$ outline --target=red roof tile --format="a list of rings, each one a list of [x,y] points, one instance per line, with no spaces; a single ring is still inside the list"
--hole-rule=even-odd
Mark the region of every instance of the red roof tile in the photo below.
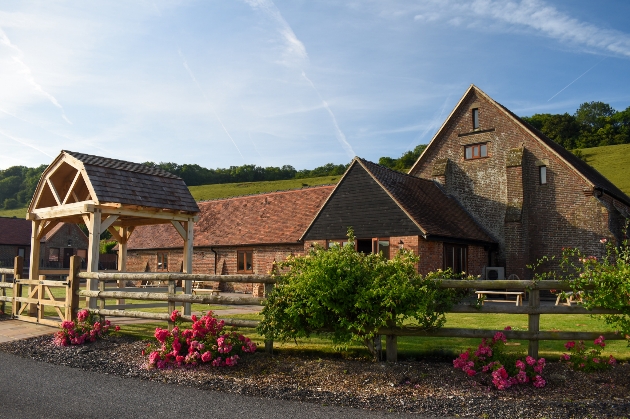
[[[13,245],[30,246],[31,236],[31,222],[24,219],[0,217],[0,245]]]
[[[290,191],[277,192],[248,196],[202,202],[198,204],[200,209],[199,220],[194,227],[194,246],[208,247],[213,246],[228,246],[285,243],[297,243],[300,238],[334,188],[330,185]],[[181,248],[184,242],[171,224],[137,227],[129,240],[128,249]]]

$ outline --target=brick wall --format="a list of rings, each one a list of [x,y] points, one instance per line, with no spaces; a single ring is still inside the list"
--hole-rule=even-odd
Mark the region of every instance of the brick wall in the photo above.
[[[576,247],[589,254],[600,256],[604,250],[598,240],[604,237],[613,238],[623,218],[612,200],[605,197],[599,199],[591,194],[592,187],[568,164],[486,98],[472,90],[446,124],[440,136],[435,138],[414,170],[412,175],[433,180],[433,162],[440,159],[449,159],[445,176],[439,179],[448,193],[454,196],[467,210],[499,243],[499,250],[496,256],[497,266],[506,266],[506,276],[515,273],[521,278],[532,277],[526,266],[544,255],[560,255],[562,247]],[[488,158],[464,160],[464,146],[476,143],[488,143]],[[479,108],[480,133],[472,133],[471,108]],[[539,179],[539,165],[547,166],[547,184],[541,185]]]
[[[239,247],[228,247],[214,248],[216,255],[210,248],[200,247],[193,250],[193,273],[206,274],[215,274],[215,265],[217,275],[237,275],[237,250],[252,250],[253,274],[270,274],[274,262],[284,261],[291,254],[296,255],[304,253],[304,244],[300,244],[247,246]],[[168,268],[165,272],[181,272],[183,257],[183,250],[175,249],[166,249],[162,250],[128,250],[127,271],[132,272],[144,272],[147,266],[149,272],[161,272],[157,266],[157,253],[164,253],[168,254]],[[214,287],[219,287],[222,291],[235,292],[253,293],[255,283],[210,283]]]

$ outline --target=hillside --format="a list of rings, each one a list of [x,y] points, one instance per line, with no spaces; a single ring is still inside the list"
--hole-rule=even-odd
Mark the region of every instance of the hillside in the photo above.
[[[194,186],[189,187],[192,195],[198,201],[231,197],[283,190],[297,189],[303,187],[337,183],[342,176],[325,176],[312,178],[272,181],[231,183]],[[628,173],[630,166],[630,144],[620,144],[622,145],[605,146],[581,149],[582,153],[586,158],[587,162],[616,185],[625,193],[630,196],[630,177]],[[0,216],[9,217],[15,217],[24,218],[26,207],[9,210],[0,210]]]
[[[582,149],[582,154],[587,158],[587,163],[593,167],[623,191],[626,195],[630,196],[630,178],[629,174],[630,168],[630,144],[623,144],[619,145],[605,146]]]

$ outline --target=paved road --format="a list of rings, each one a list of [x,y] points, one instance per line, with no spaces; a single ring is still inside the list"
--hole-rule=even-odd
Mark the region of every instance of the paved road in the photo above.
[[[0,418],[45,418],[49,419],[90,418],[158,418],[166,417],[185,418],[253,418],[351,418],[364,419],[390,417],[420,417],[417,415],[398,415],[347,408],[320,406],[315,404],[257,398],[218,392],[203,391],[185,387],[82,371],[78,369],[48,364],[0,352]]]

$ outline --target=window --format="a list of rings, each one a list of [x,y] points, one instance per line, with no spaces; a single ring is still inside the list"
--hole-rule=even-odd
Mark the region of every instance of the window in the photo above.
[[[473,110],[472,108],[472,116],[473,128],[474,130],[479,129],[479,110],[478,108],[474,108]]]
[[[158,253],[157,256],[157,269],[160,270],[168,270],[168,253]]]
[[[450,268],[456,274],[467,271],[467,247],[463,245],[459,245],[444,243],[444,268],[445,270]]]
[[[50,248],[49,250],[49,254],[48,261],[53,262],[59,262],[60,250],[59,248]]]
[[[540,184],[543,185],[547,183],[547,167],[545,166],[539,166],[539,176]]]
[[[390,242],[388,238],[376,238],[374,239],[373,240],[373,253],[377,254],[381,252],[386,259],[390,259]]]
[[[19,256],[23,258],[25,257],[25,248],[21,247],[19,249],[18,247],[18,252],[17,256]]]
[[[253,250],[238,250],[237,253],[237,272],[246,272],[253,273]]]
[[[487,148],[487,143],[483,143],[481,144],[477,144],[465,146],[465,158],[466,160],[482,158],[488,157]]]
[[[348,245],[349,241],[348,243],[347,239],[335,239],[333,240],[328,240],[327,243],[327,248],[329,249],[336,246],[344,246]]]

